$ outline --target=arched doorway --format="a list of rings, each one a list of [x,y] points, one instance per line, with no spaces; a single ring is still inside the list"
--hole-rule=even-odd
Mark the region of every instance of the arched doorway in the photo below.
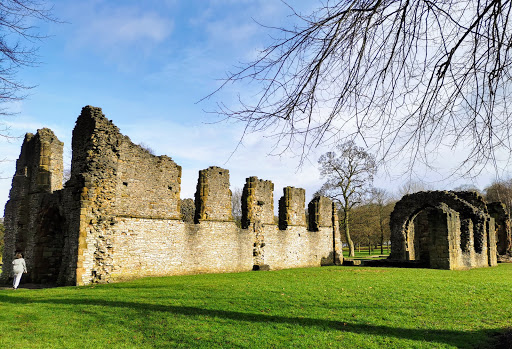
[[[389,259],[404,261],[414,261],[432,268],[449,269],[461,269],[496,265],[496,245],[493,219],[487,212],[486,204],[482,197],[475,193],[464,192],[430,191],[416,193],[404,196],[395,206],[390,220],[392,249]]]
[[[448,217],[456,213],[445,207],[444,208],[427,206],[418,210],[407,220],[406,227],[406,247],[405,254],[406,260],[418,262],[418,266],[437,268],[448,268],[447,261],[449,256],[444,252],[449,250],[449,243],[450,237],[453,233],[449,228],[449,222]]]
[[[57,207],[45,207],[40,212],[36,231],[34,252],[33,269],[31,272],[32,281],[36,283],[51,284],[56,284],[62,262],[62,254],[64,242],[63,226],[64,220]]]

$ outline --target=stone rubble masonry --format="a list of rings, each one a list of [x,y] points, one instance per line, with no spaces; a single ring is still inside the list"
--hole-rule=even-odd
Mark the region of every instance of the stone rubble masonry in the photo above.
[[[330,199],[319,198],[311,220],[318,222],[313,231],[308,231],[305,224],[305,193],[303,189],[285,188],[279,215],[283,220],[283,230],[274,223],[273,183],[252,177],[247,179],[242,202],[244,228],[237,227],[232,217],[229,171],[218,167],[213,167],[200,171],[195,199],[180,200],[182,170],[179,166],[168,156],[154,156],[122,134],[114,124],[104,116],[100,108],[87,106],[82,109],[73,131],[71,177],[62,187],[63,170],[62,153],[63,145],[49,129],[38,130],[37,135],[27,134],[17,164],[9,199],[5,208],[5,231],[4,263],[9,266],[16,251],[24,252],[29,272],[25,281],[63,285],[80,285],[109,282],[147,276],[248,271],[255,269],[275,269],[340,264],[341,242],[335,211],[329,211]],[[10,274],[9,268],[5,268],[0,281],[6,282]]]
[[[391,236],[391,251],[389,260],[416,261],[432,268],[445,269],[465,269],[477,267],[493,266],[497,265],[497,258],[495,220],[488,212],[489,206],[479,194],[471,192],[428,191],[416,193],[404,196],[395,206],[390,218]]]
[[[506,205],[500,202],[492,202],[487,204],[487,206],[489,213],[495,220],[496,226],[497,248],[498,255],[504,255],[511,254],[512,248],[512,241],[510,219],[509,215],[507,211]]]
[[[274,186],[272,182],[267,180],[261,180],[256,177],[248,177],[242,192],[242,228],[247,229],[251,232],[254,237],[253,250],[253,270],[267,270],[271,267],[265,262],[265,255],[267,251],[265,237],[266,233],[264,228],[275,230],[274,211],[274,205],[273,194]]]
[[[232,194],[229,188],[229,171],[215,166],[212,166],[207,169],[199,171],[199,180],[196,188],[195,199],[196,209],[195,220],[196,224],[203,220],[218,221],[233,221],[231,206],[232,207],[231,198]]]
[[[273,196],[274,186],[272,182],[258,179],[257,177],[248,177],[246,180],[242,193],[242,227],[246,228],[258,221],[263,224],[274,224],[274,200]]]
[[[338,210],[335,203],[333,201],[331,205],[332,209],[332,218],[331,222],[333,231],[333,236],[332,234],[333,239],[332,244],[333,242],[333,253],[332,257],[334,265],[343,265],[344,260],[342,251],[343,249],[343,243],[342,243],[340,227],[339,223]]]
[[[16,163],[16,170],[14,175],[10,192],[10,198],[5,207],[4,219],[5,229],[3,262],[6,267],[11,265],[15,252],[21,251],[26,259],[33,261],[35,248],[39,242],[40,234],[45,233],[40,231],[36,235],[38,215],[39,210],[48,195],[62,188],[63,168],[63,143],[59,141],[53,132],[46,128],[38,130],[35,136],[29,132],[25,137],[19,158]],[[3,275],[8,276],[11,268],[7,267]],[[52,258],[59,258],[59,256],[48,256]],[[52,253],[48,249],[47,254]]]
[[[296,188],[288,186],[288,187],[283,188],[283,195],[279,201],[279,228],[285,230],[289,226],[306,226],[305,211],[305,190],[301,188]]]
[[[332,203],[328,198],[324,197],[315,197],[308,205],[309,218],[310,220],[309,224],[311,231],[318,231],[322,227],[327,227],[332,225],[332,216],[333,212]]]
[[[181,200],[181,216],[183,221],[189,223],[194,223],[195,209],[195,204],[193,199],[189,198]]]

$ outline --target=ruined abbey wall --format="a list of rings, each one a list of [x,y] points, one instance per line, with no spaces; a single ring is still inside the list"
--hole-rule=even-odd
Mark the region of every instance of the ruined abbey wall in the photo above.
[[[497,247],[497,251],[498,255],[508,255],[512,254],[512,237],[510,219],[506,206],[500,202],[492,202],[487,205],[488,210],[490,215],[495,219],[496,227]]]
[[[60,250],[64,238],[60,235],[58,218],[54,220],[46,218],[53,226],[49,224],[45,229],[41,229],[37,223],[44,214],[48,217],[59,216],[58,210],[52,209],[48,194],[62,188],[63,159],[62,161],[63,143],[59,141],[52,131],[48,129],[40,129],[36,135],[30,133],[25,136],[19,159],[16,164],[16,171],[13,177],[13,183],[10,193],[10,199],[6,205],[4,217],[5,230],[5,243],[4,250],[12,253],[4,253],[3,260],[4,265],[10,265],[14,255],[13,251],[26,251],[26,257],[32,260],[42,260],[43,251],[39,247],[42,242],[47,242],[48,248],[44,251],[45,259],[41,261],[45,268],[54,270],[61,260]]]
[[[396,204],[390,220],[391,232],[391,249],[390,259],[421,262],[425,266],[442,269],[464,269],[478,267],[493,266],[497,265],[496,233],[495,219],[488,213],[487,205],[481,196],[472,192],[427,191],[406,195]]]
[[[30,279],[34,282],[45,282],[69,285],[113,281],[137,277],[210,272],[231,272],[267,269],[316,266],[341,262],[341,239],[330,199],[320,199],[312,206],[310,222],[316,222],[309,231],[306,226],[304,189],[286,187],[280,201],[279,226],[274,220],[273,197],[273,183],[252,177],[247,179],[242,200],[242,228],[237,227],[231,212],[231,196],[228,170],[213,167],[200,171],[195,198],[194,222],[183,217],[180,197],[181,183],[181,168],[168,156],[154,156],[120,133],[118,128],[102,114],[101,109],[87,106],[82,111],[73,130],[71,176],[62,189],[62,143],[47,129],[39,130],[36,136],[28,135],[23,146],[13,183],[10,198],[5,210],[5,237],[4,262],[9,264],[15,251],[23,251],[28,265]],[[7,271],[0,276],[4,282],[8,276]]]

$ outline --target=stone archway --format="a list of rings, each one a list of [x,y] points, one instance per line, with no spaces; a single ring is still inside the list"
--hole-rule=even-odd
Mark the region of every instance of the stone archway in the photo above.
[[[390,222],[392,250],[389,258],[404,261],[416,261],[425,266],[442,269],[460,269],[492,265],[496,265],[496,248],[493,219],[487,212],[486,204],[482,197],[475,193],[463,192],[428,191],[404,196],[395,206]]]
[[[456,233],[454,227],[450,222],[459,218],[457,213],[445,205],[432,206],[428,205],[417,210],[406,220],[405,229],[405,260],[410,261],[415,261],[418,266],[445,269],[450,269],[449,261],[450,259],[449,252],[451,249],[451,243],[455,238]]]
[[[417,212],[414,213],[408,220],[406,228],[406,260],[416,261],[423,265],[430,266],[430,252],[429,248],[430,244],[429,223],[430,214],[436,211],[436,209],[432,207],[426,207]]]

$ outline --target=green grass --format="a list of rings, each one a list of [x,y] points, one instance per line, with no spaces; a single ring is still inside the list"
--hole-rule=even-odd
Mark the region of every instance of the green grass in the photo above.
[[[369,258],[374,259],[378,256],[381,256],[380,249],[380,248],[371,251],[371,254],[368,253],[368,249],[367,248],[365,249],[361,249],[359,252],[356,248],[355,252],[355,256],[353,257],[349,257],[349,253],[348,249],[343,249],[343,254],[344,258],[355,259],[369,259]],[[384,249],[384,254],[382,258],[386,258],[389,254],[389,251],[386,249]]]
[[[496,333],[505,331],[512,323],[512,263],[496,267],[459,271],[386,268],[330,267],[261,272],[146,278],[126,283],[38,290],[0,290],[0,348],[197,348],[459,348],[487,347]]]

